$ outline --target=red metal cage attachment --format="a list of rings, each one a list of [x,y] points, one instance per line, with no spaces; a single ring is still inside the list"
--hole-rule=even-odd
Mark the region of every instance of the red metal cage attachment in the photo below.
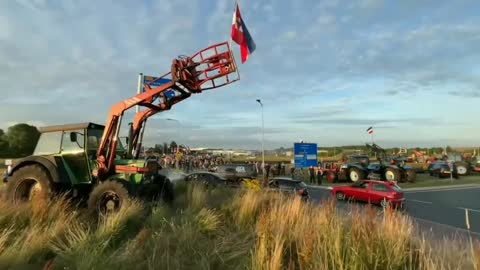
[[[197,93],[206,90],[217,88],[238,81],[240,77],[234,57],[229,45],[228,42],[223,42],[209,47],[202,50],[190,57],[184,57],[173,60],[171,73],[173,80],[179,82],[192,92]]]

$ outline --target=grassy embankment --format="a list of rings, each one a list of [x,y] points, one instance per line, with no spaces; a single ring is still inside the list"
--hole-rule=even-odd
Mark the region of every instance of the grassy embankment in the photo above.
[[[177,189],[180,194],[172,208],[161,206],[150,208],[136,202],[130,204],[118,214],[99,221],[81,210],[76,210],[62,200],[47,204],[33,203],[32,206],[13,207],[5,203],[0,203],[0,269],[49,269],[267,269],[464,269],[474,269],[480,267],[480,245],[476,242],[472,248],[468,243],[450,241],[434,247],[426,240],[417,238],[410,219],[395,211],[388,211],[380,218],[376,210],[368,209],[365,214],[354,210],[350,216],[344,216],[337,213],[333,202],[326,202],[320,207],[277,195],[252,191],[216,190],[205,190],[201,187],[178,185]]]

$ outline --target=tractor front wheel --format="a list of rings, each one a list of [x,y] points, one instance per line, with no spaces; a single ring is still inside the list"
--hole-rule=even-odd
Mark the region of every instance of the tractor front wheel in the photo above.
[[[392,168],[387,168],[385,172],[385,179],[388,181],[399,181],[401,177],[400,174],[401,173],[397,170]]]
[[[15,205],[23,202],[36,201],[40,200],[44,201],[48,200],[53,192],[52,180],[47,171],[42,167],[38,165],[29,165],[31,166],[26,166],[19,169],[12,175],[12,179],[8,182],[6,192],[6,198]]]
[[[130,201],[130,197],[128,192],[126,188],[120,182],[109,180],[101,183],[94,187],[94,188],[90,194],[88,201],[88,208],[95,213],[104,215],[112,213],[117,212],[126,204]]]
[[[349,177],[350,181],[355,182],[356,182],[363,179],[364,178],[364,174],[360,169],[356,168],[351,168],[349,173]]]

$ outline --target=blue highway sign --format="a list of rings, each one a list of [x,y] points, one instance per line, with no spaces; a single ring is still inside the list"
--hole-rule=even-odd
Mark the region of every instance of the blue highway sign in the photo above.
[[[169,79],[156,77],[150,76],[143,76],[143,82],[144,86],[146,84],[150,85],[150,87],[155,88],[153,87],[158,87],[167,83],[171,82],[171,80]],[[176,92],[173,90],[167,90],[165,93],[165,97],[168,99],[170,99],[176,96]]]
[[[143,76],[143,81],[144,85],[147,84],[148,84],[152,87],[158,87],[167,83],[171,82],[171,80],[169,79],[164,78],[158,79],[158,77],[148,76]]]
[[[317,144],[313,143],[294,143],[294,156],[295,168],[307,168],[311,166],[315,166],[314,167],[318,166],[318,151]]]

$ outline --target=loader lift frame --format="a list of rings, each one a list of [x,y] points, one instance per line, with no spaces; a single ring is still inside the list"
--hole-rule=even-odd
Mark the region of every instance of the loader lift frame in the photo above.
[[[169,205],[174,199],[173,185],[168,178],[160,173],[160,166],[156,159],[139,160],[138,157],[146,122],[149,117],[159,112],[171,109],[173,105],[195,94],[232,83],[240,79],[234,57],[227,42],[208,47],[190,57],[178,57],[172,61],[170,72],[159,78],[171,77],[171,82],[154,88],[146,84],[144,92],[116,104],[112,107],[105,125],[99,125],[92,123],[83,123],[75,125],[61,125],[44,128],[37,146],[43,151],[11,162],[5,179],[7,183],[6,196],[14,204],[36,200],[45,200],[53,198],[60,192],[65,192],[85,203],[89,209],[99,214],[105,214],[118,210],[133,197],[154,201],[160,199]],[[134,121],[130,127],[127,151],[120,151],[118,143],[122,120],[125,111],[137,105],[144,109],[135,115]],[[78,145],[76,149],[62,148],[64,142]],[[41,140],[52,137],[46,133],[54,134],[58,144],[53,144],[50,139]],[[175,95],[166,95],[166,91],[174,91]]]
[[[170,77],[172,81],[158,87],[152,88],[149,84],[145,85],[144,92],[116,104],[111,109],[97,154],[97,169],[91,173],[100,181],[107,178],[110,173],[137,173],[146,169],[133,166],[115,165],[114,161],[122,119],[124,112],[137,105],[146,108],[135,115],[134,121],[130,128],[128,139],[127,158],[138,159],[147,119],[159,112],[171,109],[173,105],[203,91],[221,87],[239,80],[240,78],[235,60],[227,42],[223,42],[204,49],[189,57],[181,56],[172,61],[171,71],[161,76],[158,80]],[[168,91],[173,91],[177,94],[170,99],[164,94]]]

